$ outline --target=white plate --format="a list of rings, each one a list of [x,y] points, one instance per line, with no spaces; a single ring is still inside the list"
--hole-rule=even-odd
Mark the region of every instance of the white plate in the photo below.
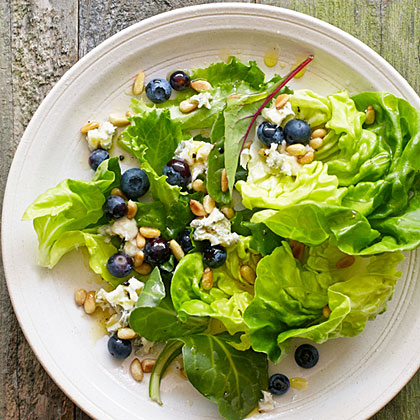
[[[259,5],[237,4],[213,4],[177,10],[148,19],[117,34],[96,48],[66,73],[40,106],[24,134],[11,168],[4,201],[3,224],[3,254],[8,286],[15,311],[26,337],[45,369],[67,395],[86,412],[96,419],[217,419],[217,409],[176,374],[163,379],[163,408],[150,402],[147,395],[147,380],[140,384],[133,382],[127,370],[127,361],[122,364],[112,361],[93,321],[74,305],[73,293],[78,287],[98,288],[80,253],[74,252],[64,258],[53,271],[35,266],[37,243],[31,223],[19,221],[25,208],[42,192],[65,178],[91,179],[91,171],[87,164],[88,150],[79,130],[88,118],[105,118],[110,111],[126,111],[130,98],[126,92],[138,70],[145,70],[148,79],[153,76],[165,77],[169,70],[207,65],[230,52],[243,60],[254,59],[265,69],[263,59],[268,43],[278,43],[281,49],[281,61],[287,63],[286,69],[275,68],[283,74],[301,57],[308,53],[315,53],[315,60],[303,78],[293,81],[292,86],[310,88],[324,95],[346,87],[351,94],[366,90],[386,90],[406,98],[416,107],[420,107],[420,99],[396,71],[363,43],[334,27],[308,16],[283,9]],[[308,377],[309,386],[306,392],[292,391],[279,399],[279,407],[262,419],[366,419],[388,402],[405,384],[420,365],[420,318],[417,310],[420,299],[420,284],[416,280],[419,264],[418,254],[411,253],[402,265],[403,274],[387,313],[368,325],[365,331],[357,338],[333,340],[319,347],[321,360],[313,370],[304,370],[287,360],[275,369],[288,375]]]

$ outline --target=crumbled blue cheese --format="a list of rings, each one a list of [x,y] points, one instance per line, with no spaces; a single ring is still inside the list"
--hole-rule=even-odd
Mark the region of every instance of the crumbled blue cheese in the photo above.
[[[198,106],[198,108],[205,107],[208,109],[211,109],[211,105],[209,101],[213,99],[212,95],[208,92],[202,92],[200,93],[192,96],[189,100],[191,102],[197,102]]]
[[[224,246],[229,246],[239,241],[240,238],[238,234],[231,232],[231,224],[221,211],[216,208],[210,213],[210,215],[201,219],[196,219],[191,222],[190,226],[194,228],[193,239],[197,241],[209,240],[213,246],[220,244]]]
[[[134,257],[137,253],[139,250],[139,248],[137,246],[136,239],[132,239],[130,240],[125,242],[123,249],[123,252],[132,257]]]
[[[262,110],[262,116],[267,120],[268,120],[274,124],[280,126],[283,122],[287,122],[291,117],[296,116],[292,109],[291,104],[289,100],[281,109],[277,109],[275,105],[275,99],[273,99],[271,106]]]
[[[129,241],[137,237],[138,229],[135,219],[128,219],[125,215],[125,217],[119,219],[114,222],[111,226],[111,234],[119,236],[126,241]]]
[[[106,292],[103,288],[96,292],[95,297],[97,305],[103,309],[111,309],[115,312],[105,324],[108,332],[116,332],[119,328],[127,326],[130,314],[135,307],[140,293],[144,287],[144,283],[133,277],[128,280],[128,285],[118,285],[117,288],[110,292]]]
[[[178,159],[184,160],[189,166],[191,173],[192,180],[191,184],[198,176],[207,172],[208,164],[208,158],[209,154],[213,147],[214,146],[210,143],[190,139],[190,140],[183,141],[180,143],[175,151],[174,157]]]
[[[265,412],[272,411],[274,408],[274,404],[273,397],[271,393],[266,391],[261,391],[263,395],[263,399],[260,399],[258,405],[258,411],[261,412]]]
[[[88,131],[86,138],[90,151],[100,148],[107,150],[112,147],[112,142],[116,127],[112,124],[107,121],[102,123],[101,123],[99,127],[95,129]]]
[[[282,150],[285,149],[285,141],[283,141],[279,149],[277,144],[272,143],[270,148],[265,150],[266,163],[269,168],[273,170],[279,170],[289,176],[295,176],[300,172],[301,166],[298,162],[297,157],[291,155]]]

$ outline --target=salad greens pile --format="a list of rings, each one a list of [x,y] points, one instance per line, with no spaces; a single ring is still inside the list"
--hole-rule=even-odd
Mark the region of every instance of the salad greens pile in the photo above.
[[[150,182],[152,202],[137,202],[136,225],[158,228],[165,239],[177,239],[194,218],[189,205],[190,199],[202,201],[204,194],[168,184],[162,171],[180,143],[192,138],[215,145],[209,155],[207,172],[202,178],[209,194],[219,206],[235,204],[235,216],[230,220],[232,231],[240,235],[240,240],[227,248],[226,263],[213,270],[213,287],[206,291],[200,283],[205,269],[199,243],[176,264],[174,258],[164,267],[155,267],[149,276],[132,273],[146,284],[128,321],[131,328],[147,340],[166,343],[150,378],[150,396],[160,404],[159,383],[170,361],[182,353],[185,372],[193,386],[207,398],[216,403],[222,417],[232,420],[242,419],[254,409],[268,385],[268,360],[277,363],[287,352],[292,338],[299,337],[321,343],[331,338],[355,336],[363,330],[367,321],[384,312],[400,275],[397,266],[403,259],[401,251],[412,250],[420,245],[420,113],[405,100],[385,92],[363,92],[351,98],[345,90],[325,97],[306,89],[293,92],[286,88],[295,117],[307,121],[312,128],[323,127],[328,131],[312,162],[302,166],[297,176],[268,170],[262,157],[255,152],[262,147],[255,138],[246,167],[239,166],[243,137],[249,125],[249,118],[282,81],[278,75],[266,82],[264,73],[253,61],[246,65],[232,57],[228,63],[218,63],[192,71],[191,79],[204,79],[211,84],[211,108],[201,107],[189,113],[181,113],[179,103],[196,93],[191,89],[178,93],[177,97],[160,105],[133,98],[131,123],[119,136],[119,145],[138,159]],[[114,157],[101,163],[91,181],[66,180],[39,196],[25,212],[23,220],[33,220],[39,242],[38,265],[51,268],[70,250],[84,246],[88,249],[90,268],[114,287],[132,277],[116,278],[107,271],[107,261],[123,244],[116,236],[109,243],[98,229],[108,223],[102,208],[112,189],[119,186],[121,174],[118,158]],[[256,274],[255,284],[241,276],[242,265],[248,265]],[[376,117],[373,124],[365,125],[365,109],[374,107]],[[297,241],[306,246],[298,259],[292,250]],[[222,191],[220,178],[224,169],[228,179],[228,191]],[[354,257],[351,265],[340,267],[339,262],[350,255]],[[238,191],[243,205],[237,205]]]

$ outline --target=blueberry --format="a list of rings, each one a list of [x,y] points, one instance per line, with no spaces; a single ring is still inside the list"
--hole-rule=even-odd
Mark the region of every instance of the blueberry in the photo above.
[[[178,91],[182,91],[186,89],[190,86],[190,79],[189,75],[182,71],[174,71],[176,72],[172,73],[169,79],[170,84],[173,89]]]
[[[172,89],[168,81],[160,78],[157,78],[152,80],[147,84],[146,89],[146,95],[152,102],[157,103],[162,103],[168,100],[171,95]]]
[[[97,149],[93,151],[92,152],[89,157],[89,164],[92,169],[96,171],[97,167],[105,160],[110,158],[109,153],[105,150],[101,149]]]
[[[109,339],[107,345],[109,353],[114,357],[120,359],[125,359],[131,354],[132,348],[131,341],[118,338],[117,334],[113,334]]]
[[[112,255],[108,260],[107,264],[107,268],[110,274],[118,278],[122,278],[129,275],[133,269],[134,264],[132,258],[128,255],[122,252],[119,252]]]
[[[311,132],[310,125],[306,121],[299,119],[292,119],[285,124],[284,131],[284,136],[287,143],[290,144],[300,143],[305,145],[308,144],[311,136]]]
[[[303,344],[296,349],[295,354],[295,360],[297,364],[303,368],[310,368],[314,367],[317,363],[319,359],[319,354],[317,349],[313,346],[309,344]]]
[[[163,169],[163,175],[167,176],[167,181],[170,185],[174,185],[179,186],[185,189],[191,181],[191,174],[190,169],[188,165],[184,160],[178,159],[173,159],[167,163]]]
[[[264,121],[258,126],[257,133],[258,138],[261,142],[267,146],[269,146],[273,143],[277,144],[281,144],[284,139],[283,129],[279,126],[277,126],[268,121]]]
[[[124,172],[121,178],[121,189],[123,192],[129,199],[136,200],[147,192],[150,186],[150,182],[149,181],[146,173],[143,169],[133,168]]]
[[[162,264],[166,262],[170,259],[171,253],[169,243],[165,239],[161,237],[157,237],[147,242],[144,248],[144,257],[145,261],[153,265],[158,265]]]
[[[282,395],[286,393],[290,387],[290,383],[288,377],[282,374],[275,374],[270,377],[269,382],[269,391],[273,394],[278,395]]]
[[[122,197],[115,195],[111,195],[107,197],[107,198],[103,206],[103,209],[107,218],[112,219],[119,219],[123,217],[127,214],[127,205],[125,201]]]
[[[203,258],[204,262],[208,267],[215,268],[219,267],[224,264],[227,255],[224,247],[220,245],[215,245],[217,246],[210,246],[204,250],[203,254]]]
[[[192,243],[191,236],[191,229],[186,228],[180,235],[179,238],[179,243],[185,254],[186,253],[187,253],[193,249],[194,247]]]

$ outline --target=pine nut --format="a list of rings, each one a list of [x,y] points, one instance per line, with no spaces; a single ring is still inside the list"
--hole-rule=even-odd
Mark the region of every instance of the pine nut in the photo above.
[[[176,240],[171,240],[169,243],[171,250],[173,254],[178,261],[184,257],[185,255],[185,254],[182,248]]]
[[[368,125],[372,125],[375,121],[375,119],[376,115],[375,110],[372,106],[368,106],[367,110],[366,111],[366,117],[365,124]]]
[[[275,101],[275,105],[277,110],[278,110],[284,107],[284,105],[288,102],[290,97],[289,96],[288,94],[282,94],[278,96],[277,97]]]
[[[221,190],[222,192],[226,192],[228,189],[228,177],[227,179],[226,169],[224,168],[221,173]]]
[[[260,155],[258,156],[265,157],[266,157],[266,153],[265,152],[269,149],[264,147],[260,149],[258,153]]]
[[[323,307],[322,312],[322,313],[325,318],[329,318],[330,315],[332,311],[331,310],[328,305],[327,305]]]
[[[286,147],[286,150],[290,155],[295,156],[303,156],[305,155],[307,151],[305,146],[302,144],[294,144]]]
[[[355,261],[355,257],[351,255],[347,255],[343,257],[336,263],[336,268],[341,268],[339,269],[350,267]]]
[[[77,306],[82,306],[84,303],[86,299],[87,295],[87,293],[85,289],[79,289],[75,292],[74,299],[75,297],[75,302]]]
[[[196,200],[190,200],[189,204],[191,212],[195,215],[198,216],[206,216],[206,212],[202,204]]]
[[[199,192],[207,193],[207,191],[204,183],[205,182],[200,179],[196,179],[192,184],[192,187],[194,191]]]
[[[128,199],[122,191],[118,188],[113,188],[111,191],[111,195],[116,195],[121,197],[122,198],[127,201]]]
[[[133,95],[139,95],[144,91],[145,73],[143,72],[139,72],[141,73],[138,73],[133,84],[132,91]]]
[[[82,134],[86,134],[89,131],[95,129],[99,127],[99,122],[95,121],[88,121],[83,127],[82,125],[81,132]]]
[[[156,362],[156,360],[152,359],[144,359],[141,363],[141,364],[143,371],[143,372],[148,373],[152,372],[154,366]]]
[[[198,106],[198,102],[188,100],[184,100],[179,104],[179,108],[181,112],[185,113],[189,113],[196,109]]]
[[[235,213],[235,211],[230,207],[224,206],[221,208],[221,212],[229,219],[232,219],[234,217]]]
[[[139,267],[143,264],[144,260],[144,252],[140,250],[140,251],[137,252],[134,257],[134,267],[138,268]]]
[[[161,234],[160,230],[155,228],[149,227],[140,227],[139,231],[141,235],[145,238],[151,239],[154,238],[159,237]]]
[[[136,237],[136,244],[137,248],[141,249],[144,248],[145,244],[146,244],[146,240],[145,240],[144,236],[141,235],[140,232],[139,232]]]
[[[212,89],[212,87],[210,83],[205,80],[195,80],[191,82],[190,86],[196,91],[200,93],[201,92],[207,91],[211,89]]]
[[[208,291],[209,290],[213,287],[213,273],[211,269],[207,267],[204,271],[201,282],[203,289]]]
[[[296,377],[292,377],[294,378],[290,378],[290,387],[302,391],[306,390],[308,386],[308,381],[304,378]]]
[[[126,327],[124,327],[118,329],[117,334],[118,338],[125,340],[130,340],[138,336],[136,332],[130,328]]]
[[[129,200],[127,204],[127,218],[129,219],[133,219],[135,216],[138,210],[138,207],[136,203],[131,200]]]
[[[239,94],[234,94],[227,97],[228,101],[230,99],[236,99],[241,97],[241,95]]]
[[[130,367],[130,372],[134,380],[138,381],[136,382],[141,382],[143,379],[144,375],[141,363],[139,359],[136,358],[131,362]]]
[[[313,151],[309,151],[303,156],[298,158],[298,163],[302,164],[302,165],[306,164],[310,164],[313,160],[314,159],[314,155]]]
[[[305,250],[305,246],[303,243],[296,241],[293,245],[291,240],[291,247],[293,256],[300,261],[304,260],[303,259],[304,254]]]
[[[207,214],[210,214],[214,209],[216,204],[214,200],[210,195],[206,195],[203,199],[203,207]]]
[[[323,139],[321,137],[317,137],[315,138],[311,138],[311,140],[309,142],[309,146],[316,150],[320,149],[323,145]]]
[[[142,265],[138,267],[134,267],[134,270],[138,273],[142,275],[148,275],[152,271],[152,267],[151,265],[147,263],[143,263]]]
[[[116,113],[111,113],[109,116],[109,122],[118,127],[122,127],[128,125],[130,122],[124,115]]]
[[[321,138],[321,139],[325,137],[327,133],[327,131],[323,128],[316,128],[318,129],[314,129],[311,135],[312,138]]]
[[[87,314],[92,314],[96,309],[96,305],[95,292],[93,291],[89,291],[84,302],[84,309]]]
[[[242,265],[240,269],[240,274],[243,279],[250,284],[254,284],[255,283],[256,275],[255,271],[248,265]]]
[[[133,111],[129,110],[125,112],[125,114],[127,118],[129,118],[135,116],[135,113]]]

